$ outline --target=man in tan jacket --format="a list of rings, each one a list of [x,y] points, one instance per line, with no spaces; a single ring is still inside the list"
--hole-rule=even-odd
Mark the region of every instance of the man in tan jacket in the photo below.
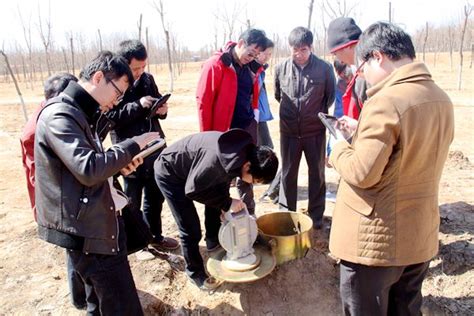
[[[393,24],[379,22],[370,26],[361,36],[357,49],[357,56],[364,63],[363,72],[366,80],[372,87],[367,92],[369,98],[364,105],[351,144],[339,137],[333,145],[330,162],[341,176],[330,237],[330,251],[341,260],[340,292],[345,315],[385,315],[389,312],[398,315],[419,315],[422,302],[421,287],[431,259],[437,254],[439,225],[438,188],[443,168],[454,133],[454,122],[453,107],[449,97],[434,83],[428,70],[423,63],[414,61],[415,51],[409,35]]]

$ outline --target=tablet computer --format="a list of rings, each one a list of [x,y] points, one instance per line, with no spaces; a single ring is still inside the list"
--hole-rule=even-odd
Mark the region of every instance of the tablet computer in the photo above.
[[[147,144],[134,158],[134,159],[140,157],[144,159],[145,158],[158,150],[163,147],[166,143],[164,139],[160,138],[157,139]]]
[[[167,102],[171,95],[170,93],[164,95],[160,98],[155,99],[155,100],[150,109],[150,110],[149,114],[147,118],[149,119],[153,118],[157,115],[159,115],[155,112]]]

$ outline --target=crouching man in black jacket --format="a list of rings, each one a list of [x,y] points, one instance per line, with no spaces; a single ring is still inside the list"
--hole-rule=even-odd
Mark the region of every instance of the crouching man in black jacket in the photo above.
[[[126,196],[112,186],[112,177],[120,171],[124,174],[132,172],[144,161],[140,158],[132,160],[147,143],[159,137],[159,133],[153,132],[140,135],[116,144],[108,150],[104,150],[99,137],[101,133],[99,123],[104,113],[113,108],[119,101],[133,80],[132,74],[126,60],[109,52],[101,54],[91,62],[81,71],[79,82],[70,82],[64,92],[47,104],[38,118],[34,148],[36,171],[36,181],[35,190],[39,236],[46,241],[67,249],[68,272],[78,274],[85,285],[88,314],[115,315],[143,315],[127,257],[126,240],[121,212],[128,202]]]
[[[199,218],[193,200],[208,206],[205,213],[206,242],[214,242],[218,245],[217,237],[220,225],[221,210],[235,212],[240,210],[246,205],[240,200],[231,198],[229,192],[231,180],[237,176],[247,183],[268,183],[272,181],[278,168],[278,160],[275,154],[269,147],[263,146],[258,147],[254,145],[251,135],[242,129],[233,129],[224,133],[212,131],[195,134],[178,141],[165,149],[155,162],[154,167],[156,181],[170,207],[179,229],[183,254],[186,264],[186,272],[191,281],[200,288],[206,290],[207,277],[198,244],[202,236]]]

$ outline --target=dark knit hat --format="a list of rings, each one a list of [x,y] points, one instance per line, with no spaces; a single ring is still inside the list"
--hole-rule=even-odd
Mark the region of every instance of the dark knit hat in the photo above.
[[[330,22],[328,29],[327,43],[331,53],[351,45],[357,43],[360,36],[362,32],[360,28],[356,25],[355,21],[351,18],[345,17],[340,17]]]

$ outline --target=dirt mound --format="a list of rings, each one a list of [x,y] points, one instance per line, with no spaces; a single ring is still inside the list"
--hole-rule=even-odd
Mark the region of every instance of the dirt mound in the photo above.
[[[473,169],[473,164],[469,161],[468,157],[466,157],[462,151],[458,150],[453,150],[455,151],[450,151],[448,155],[448,159],[446,163],[446,167],[449,169],[454,170],[452,169],[461,170],[469,170]]]

